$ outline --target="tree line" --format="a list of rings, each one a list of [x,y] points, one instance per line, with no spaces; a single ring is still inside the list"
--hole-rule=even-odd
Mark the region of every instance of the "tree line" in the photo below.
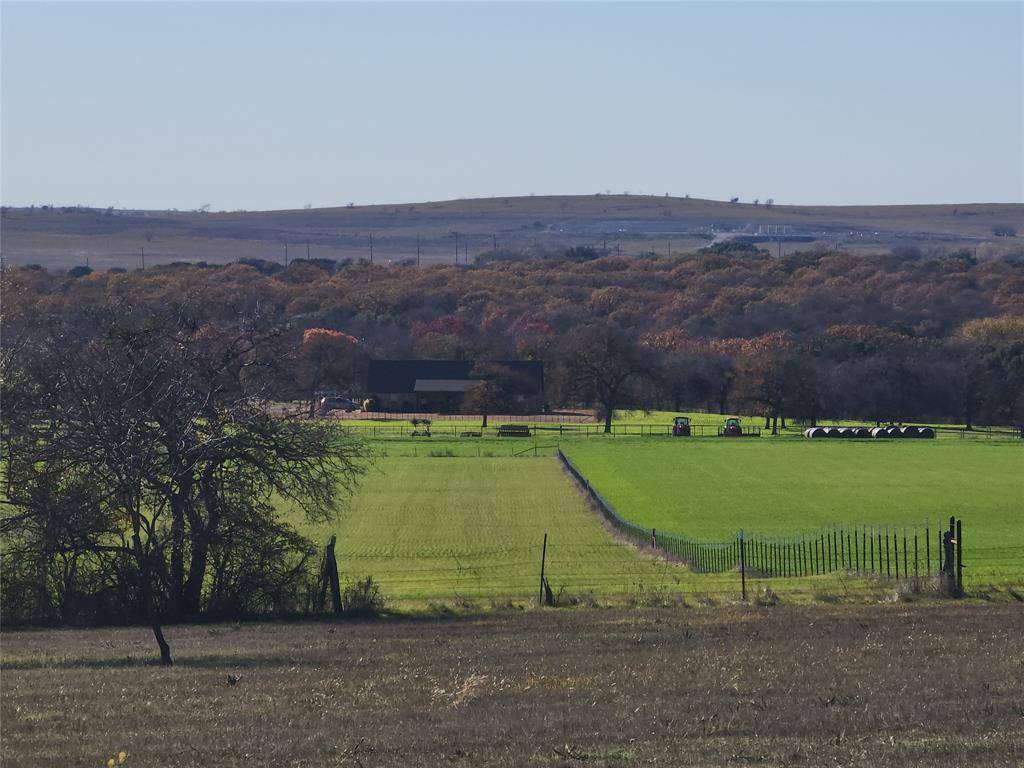
[[[114,270],[73,277],[34,267],[4,270],[4,321],[9,335],[38,314],[64,317],[119,301],[150,308],[187,304],[210,326],[228,326],[242,316],[260,316],[277,325],[284,340],[297,351],[293,366],[274,381],[275,397],[302,400],[318,389],[337,389],[361,396],[367,359],[421,358],[482,360],[527,359],[544,361],[551,405],[618,403],[656,407],[743,411],[780,419],[850,418],[876,421],[925,420],[1004,425],[1024,423],[1021,387],[1021,319],[1024,315],[1024,253],[980,261],[967,251],[926,259],[917,254],[862,255],[827,251],[799,253],[776,259],[753,246],[728,243],[668,258],[620,258],[578,248],[537,260],[512,253],[482,254],[474,266],[389,266],[319,259],[294,261],[287,266],[251,259],[223,267],[184,264],[130,272]],[[623,382],[584,381],[583,367],[598,363],[586,346],[602,336],[636,368]],[[498,407],[491,392],[481,402]]]

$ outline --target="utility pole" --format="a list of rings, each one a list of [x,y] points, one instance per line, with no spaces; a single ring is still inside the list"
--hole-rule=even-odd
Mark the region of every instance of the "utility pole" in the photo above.
[[[458,232],[456,231],[454,232],[455,242],[455,263],[458,264],[459,246],[459,239]]]
[[[142,270],[146,269],[145,268],[145,256],[144,247],[140,247],[141,267]]]
[[[288,248],[288,244],[286,241],[284,244],[285,261],[285,265],[287,268],[289,261]]]
[[[306,249],[307,261],[311,260],[310,259],[310,242],[307,238],[306,245]]]
[[[374,260],[373,249],[373,236],[372,231],[369,235],[369,260],[372,265]]]
[[[492,242],[493,250],[497,251],[497,243],[496,234],[492,234]]]
[[[418,268],[421,262],[421,254],[420,235],[421,234],[417,233],[416,248],[416,262]]]

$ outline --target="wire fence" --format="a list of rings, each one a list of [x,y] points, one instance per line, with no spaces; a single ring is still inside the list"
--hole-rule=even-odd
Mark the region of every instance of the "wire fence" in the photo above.
[[[950,518],[948,527],[901,526],[834,525],[814,532],[788,537],[770,537],[739,532],[725,541],[706,541],[641,526],[621,516],[559,448],[557,455],[560,462],[577,481],[608,522],[621,534],[635,542],[669,554],[684,561],[697,573],[718,573],[739,571],[742,580],[749,576],[796,578],[842,572],[859,576],[897,580],[927,577],[938,572],[949,579],[951,592],[963,594],[963,537],[961,521]]]
[[[767,589],[784,596],[830,601],[840,598],[891,600],[904,589],[909,596],[944,587],[947,594],[955,594],[933,558],[928,573],[923,565],[915,577],[909,545],[905,578],[901,552],[900,579],[882,573],[859,572],[853,567],[804,577],[800,568],[772,574],[769,567],[758,568],[759,552],[746,550],[746,538],[736,558],[738,541],[698,542],[709,551],[704,571],[695,569],[692,561],[662,549],[655,550],[659,558],[638,556],[619,542],[579,543],[568,533],[517,546],[483,546],[478,549],[422,551],[413,542],[376,552],[340,553],[340,568],[348,580],[372,575],[389,599],[401,602],[443,602],[474,600],[522,600],[546,602],[553,604],[577,603],[600,599],[616,600],[640,604],[667,604],[716,600],[741,600]],[[972,557],[1000,570],[1000,578],[990,585],[978,579],[975,592],[982,593],[991,586],[1024,601],[1024,546],[971,548]],[[651,540],[632,539],[638,546],[651,553]],[[772,553],[765,547],[761,556],[768,562]],[[744,570],[744,555],[750,553],[751,564]],[[660,546],[664,536],[656,531]]]
[[[447,547],[443,542],[391,541],[369,550],[339,553],[340,568],[348,580],[373,575],[389,599],[400,602],[528,601],[554,605],[603,599],[646,605],[745,600],[752,590],[760,601],[765,593],[830,601],[849,597],[883,601],[936,592],[956,597],[964,594],[964,533],[961,521],[913,526],[835,525],[795,536],[770,536],[740,532],[720,540],[708,540],[642,526],[620,515],[556,444],[511,446],[512,455],[554,455],[618,536],[655,557],[643,557],[614,539],[598,542],[580,541],[572,529],[556,531],[555,537],[527,543],[518,535],[506,545],[485,536],[476,547]],[[993,588],[1024,602],[1024,545],[1010,544],[969,548],[972,592],[979,595]]]

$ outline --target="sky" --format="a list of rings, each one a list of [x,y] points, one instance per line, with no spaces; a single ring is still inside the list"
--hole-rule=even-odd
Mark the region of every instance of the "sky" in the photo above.
[[[0,197],[5,205],[44,204],[164,209],[254,210],[522,195],[622,192],[811,204],[1024,202],[1024,3],[816,2],[616,3],[174,3],[1,3],[0,8]]]

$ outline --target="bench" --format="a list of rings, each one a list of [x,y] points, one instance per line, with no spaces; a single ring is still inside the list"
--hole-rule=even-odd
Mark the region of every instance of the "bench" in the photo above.
[[[523,424],[503,424],[498,427],[498,437],[530,437],[531,433],[530,426]]]

